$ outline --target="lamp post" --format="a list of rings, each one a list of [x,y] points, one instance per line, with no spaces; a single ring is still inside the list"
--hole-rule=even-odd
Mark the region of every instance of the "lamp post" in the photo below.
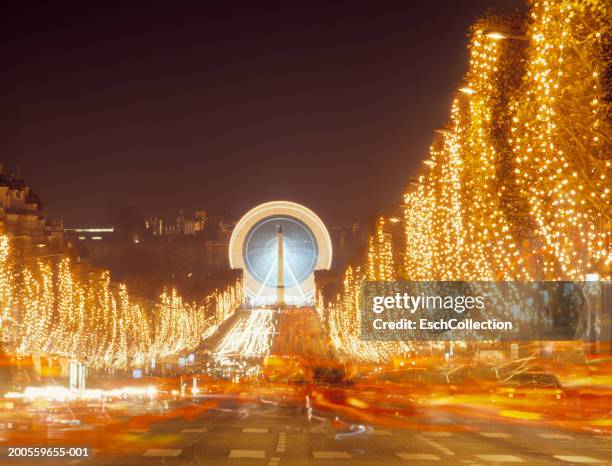
[[[506,40],[508,39],[524,41],[529,41],[529,37],[521,35],[516,35],[508,34],[503,32],[492,30],[484,31],[483,35],[488,38],[494,40]]]
[[[602,291],[599,273],[589,273],[585,275],[585,285],[584,289],[586,293],[586,331],[584,336],[587,340],[589,353],[594,354],[599,352],[602,331],[601,324],[602,317],[601,313],[602,295]]]

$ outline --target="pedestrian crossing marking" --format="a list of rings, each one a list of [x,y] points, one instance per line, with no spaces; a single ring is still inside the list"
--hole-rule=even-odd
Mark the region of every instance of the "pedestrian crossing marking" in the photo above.
[[[276,452],[281,453],[287,452],[286,451],[286,444],[287,436],[286,432],[280,432],[278,438],[278,440],[276,448]]]
[[[590,464],[597,463],[603,463],[604,461],[590,457],[583,456],[565,455],[555,455],[554,458],[567,462],[572,463]]]
[[[545,439],[569,440],[571,440],[574,438],[571,436],[566,434],[554,433],[538,433],[537,435]]]
[[[500,463],[504,462],[509,463],[520,463],[525,461],[518,457],[513,455],[495,454],[488,454],[486,455],[475,455],[479,458],[485,461],[495,462]]]
[[[182,451],[181,449],[148,449],[142,456],[149,457],[176,457],[180,455]]]
[[[244,433],[268,433],[270,429],[266,428],[257,428],[251,427],[249,428],[243,428],[242,431]]]
[[[421,435],[416,434],[418,435],[414,436],[419,439],[421,441],[428,444],[436,449],[442,453],[446,455],[451,456],[455,455],[455,453],[449,449],[438,443]]]
[[[439,456],[431,454],[413,453],[395,453],[399,458],[404,460],[408,460],[427,461],[425,460],[434,461],[440,461]]]
[[[312,454],[315,459],[351,459],[351,455],[348,453],[343,451],[313,451]]]
[[[228,457],[231,458],[265,458],[266,454],[265,450],[230,450]]]
[[[507,433],[499,432],[481,432],[480,435],[489,438],[511,438],[511,435]]]

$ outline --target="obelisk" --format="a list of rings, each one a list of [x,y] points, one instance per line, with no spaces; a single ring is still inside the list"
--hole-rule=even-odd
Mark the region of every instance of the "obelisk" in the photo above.
[[[277,305],[281,306],[285,304],[284,282],[283,273],[284,266],[283,245],[283,233],[282,228],[279,224],[277,235],[277,255],[278,259],[277,261],[278,265],[277,274]]]

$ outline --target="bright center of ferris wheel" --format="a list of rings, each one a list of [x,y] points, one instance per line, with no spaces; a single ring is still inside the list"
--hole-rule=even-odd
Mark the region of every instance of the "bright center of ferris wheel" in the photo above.
[[[314,270],[329,269],[331,265],[332,248],[328,232],[320,218],[310,210],[298,204],[284,201],[277,201],[259,205],[243,216],[232,233],[229,254],[231,267],[243,269],[245,298],[249,305],[262,306],[274,304],[305,305],[313,304],[315,295]]]

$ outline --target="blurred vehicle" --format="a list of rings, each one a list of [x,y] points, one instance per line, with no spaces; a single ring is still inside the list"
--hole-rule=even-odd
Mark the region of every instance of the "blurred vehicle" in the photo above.
[[[341,368],[337,367],[316,367],[313,371],[313,380],[315,383],[334,384],[339,384],[345,382],[345,376],[344,372]]]
[[[499,383],[499,379],[493,367],[488,365],[480,364],[461,364],[453,367],[441,368],[426,368],[422,367],[373,372],[358,379],[358,385],[367,390],[382,392],[390,392],[410,396],[431,398],[433,396],[448,396],[458,394],[487,393]]]
[[[38,419],[41,425],[45,425],[48,427],[72,427],[81,425],[81,421],[75,417],[75,415],[68,409],[61,410],[55,409],[55,410],[41,414]]]
[[[25,413],[20,411],[16,411],[0,410],[0,433],[9,431],[13,432],[18,431],[23,432],[32,430],[34,422],[33,422],[32,418]]]
[[[566,399],[566,393],[558,379],[554,374],[543,372],[522,372],[513,375],[501,382],[492,392],[492,401],[495,402],[512,400],[510,401],[545,402],[552,402],[563,403]]]
[[[375,371],[368,374],[363,374],[353,380],[361,386],[373,388],[383,388],[389,385],[394,385],[401,386],[405,388],[410,387],[424,387],[427,383],[427,370],[424,368],[411,368],[407,369],[398,369],[379,371]]]
[[[436,371],[432,379],[433,391],[438,393],[451,395],[456,394],[480,394],[487,393],[498,386],[500,379],[495,367],[489,364],[461,364],[453,368]]]

